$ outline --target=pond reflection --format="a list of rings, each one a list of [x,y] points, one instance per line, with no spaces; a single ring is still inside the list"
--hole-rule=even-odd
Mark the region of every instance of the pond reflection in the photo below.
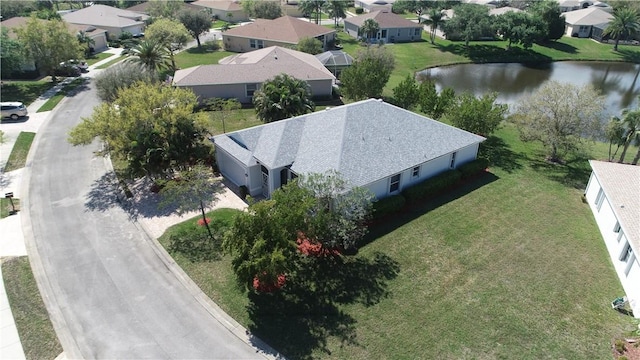
[[[638,104],[638,96],[640,95],[639,64],[612,62],[557,62],[546,64],[517,64],[513,63],[497,64],[466,64],[427,69],[418,74],[418,79],[422,80],[426,78],[434,81],[438,90],[447,87],[451,87],[458,93],[466,91],[479,95],[489,92],[498,92],[498,102],[512,105],[521,97],[535,91],[545,82],[551,80],[578,85],[591,84],[606,95],[606,109],[607,119],[612,115],[619,115],[621,110],[625,108],[636,108]]]

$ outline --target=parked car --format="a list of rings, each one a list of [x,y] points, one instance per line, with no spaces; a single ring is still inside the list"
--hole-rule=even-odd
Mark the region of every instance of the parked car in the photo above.
[[[77,60],[70,60],[65,63],[61,63],[64,64],[75,66],[79,68],[82,73],[85,73],[89,71],[89,67],[87,63],[85,61]]]
[[[82,72],[80,68],[78,66],[64,63],[60,66],[54,71],[54,76],[69,77],[75,77],[80,76]]]
[[[27,108],[20,102],[1,102],[0,104],[1,110],[1,114],[2,118],[10,118],[13,120],[17,120],[18,118],[27,116],[28,114]]]

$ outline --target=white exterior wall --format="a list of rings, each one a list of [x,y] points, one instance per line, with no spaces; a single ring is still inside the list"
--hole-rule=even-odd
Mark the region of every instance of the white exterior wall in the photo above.
[[[572,37],[574,33],[577,33],[579,38],[588,38],[591,32],[591,26],[587,26],[573,25],[567,24],[566,26],[566,30],[565,35],[571,37]]]
[[[245,170],[245,166],[225,151],[219,148],[216,148],[216,159],[219,171],[221,172],[224,177],[232,181],[235,185],[239,186],[246,185],[247,179]]]
[[[250,195],[256,197],[254,196],[259,196],[262,194],[261,183],[261,169],[259,165],[255,166],[249,167],[249,184],[248,186]]]
[[[601,186],[593,172],[592,173],[585,192],[585,197],[593,213],[610,256],[612,263],[636,317],[640,319],[640,261],[634,252],[626,262],[619,259],[621,255],[628,245],[628,241],[624,233],[624,229],[620,229],[620,233],[613,231],[617,223],[617,219],[609,202],[605,194],[599,210],[596,202]]]

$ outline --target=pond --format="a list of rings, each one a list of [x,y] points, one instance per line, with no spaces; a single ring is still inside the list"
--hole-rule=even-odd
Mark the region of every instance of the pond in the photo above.
[[[543,84],[547,81],[554,80],[565,83],[570,83],[580,86],[587,84],[591,84],[602,92],[606,97],[606,115],[605,122],[612,115],[620,116],[620,111],[625,108],[637,108],[640,91],[640,64],[613,62],[556,62],[547,64],[535,65],[512,63],[484,64],[469,64],[449,66],[427,69],[418,74],[419,79],[429,78],[435,82],[438,90],[447,87],[451,87],[458,93],[466,91],[479,95],[489,92],[498,92],[497,102],[513,105],[522,97],[536,91]]]

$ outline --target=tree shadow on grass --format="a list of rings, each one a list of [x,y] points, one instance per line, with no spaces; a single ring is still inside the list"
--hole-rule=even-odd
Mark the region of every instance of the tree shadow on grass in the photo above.
[[[540,46],[570,54],[576,54],[577,52],[577,48],[571,45],[560,42],[554,41],[550,41],[548,42],[544,42],[538,43],[536,44]]]
[[[466,57],[476,63],[518,62],[527,63],[542,63],[551,62],[552,58],[529,49],[523,49],[519,47],[513,47],[509,50],[496,45],[481,44],[465,46],[463,42],[458,43],[451,43],[446,45],[436,44],[440,51],[447,52]]]
[[[622,55],[625,62],[626,61],[636,63],[640,63],[640,49],[635,51],[627,49],[620,49],[619,48],[618,53]]]
[[[530,164],[531,168],[537,171],[542,172],[550,179],[569,187],[582,190],[586,187],[591,171],[588,161],[590,157],[586,154],[580,154],[567,158],[563,164],[546,161],[544,154],[540,153],[536,157],[530,160]]]
[[[509,146],[501,138],[491,135],[485,141],[480,144],[479,153],[479,157],[488,159],[490,166],[494,166],[503,170],[509,173],[522,168],[521,162],[524,158],[524,156],[511,150]]]
[[[306,258],[301,261],[303,265],[288,279],[285,287],[279,292],[268,294],[249,293],[250,304],[248,310],[252,323],[248,329],[259,338],[264,340],[289,358],[308,359],[319,351],[331,356],[327,343],[330,336],[336,338],[343,344],[358,345],[356,337],[356,320],[342,309],[340,305],[357,304],[372,306],[389,296],[388,282],[396,277],[400,270],[398,263],[387,255],[376,253],[372,259],[360,257]]]

